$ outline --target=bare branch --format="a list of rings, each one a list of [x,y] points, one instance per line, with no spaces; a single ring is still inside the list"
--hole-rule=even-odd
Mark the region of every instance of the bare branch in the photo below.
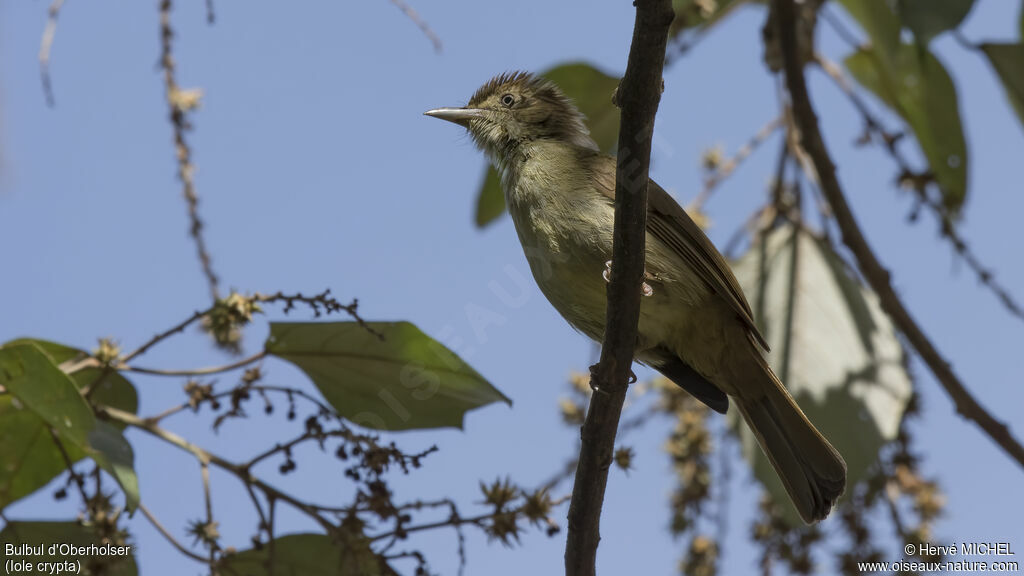
[[[406,17],[410,19],[414,24],[418,26],[423,33],[431,42],[436,52],[441,52],[442,48],[442,43],[440,39],[425,20],[407,3],[403,0],[390,0],[396,7],[404,13]]]
[[[815,112],[810,99],[797,49],[793,0],[773,0],[773,8],[777,13],[777,22],[784,63],[785,76],[795,121],[799,129],[802,146],[812,160],[823,193],[831,206],[844,243],[854,256],[864,277],[878,295],[882,307],[914,348],[956,405],[958,413],[973,421],[1024,468],[1024,447],[1010,432],[1006,425],[992,417],[975,399],[913,318],[891,286],[889,273],[882,265],[868,244],[847,202],[835,173],[835,168],[822,137]]]
[[[216,374],[235,370],[249,365],[264,359],[267,355],[267,351],[262,351],[253,355],[235,362],[225,365],[193,369],[173,370],[154,369],[128,365],[123,363],[116,366],[116,370],[154,375],[167,376],[203,376]]]
[[[64,4],[64,0],[52,0],[48,10],[48,19],[42,36],[40,49],[38,58],[39,58],[42,86],[47,105],[51,107],[55,106],[55,100],[52,88],[51,79],[49,69],[51,51],[55,35],[59,13]]]
[[[170,431],[162,428],[150,421],[141,418],[131,413],[111,407],[102,407],[102,415],[115,421],[140,429],[177,447],[192,454],[201,463],[205,461],[234,475],[242,481],[263,492],[266,497],[286,502],[315,521],[330,534],[336,527],[319,512],[316,507],[277,489],[254,476],[243,466],[232,462],[213,454]]]
[[[138,508],[154,527],[174,548],[184,555],[198,562],[209,565],[209,561],[205,558],[191,551],[177,540],[156,518],[148,509],[144,504],[140,503]]]
[[[687,209],[688,212],[701,210],[716,188],[725,180],[730,177],[737,167],[741,164],[772,134],[784,124],[784,116],[780,115],[762,126],[733,156],[718,164],[704,180],[704,186],[701,192],[693,201]]]
[[[644,265],[647,198],[651,144],[655,117],[663,85],[662,75],[669,27],[674,17],[671,0],[636,0],[636,21],[626,70],[615,99],[621,110],[616,179],[614,232],[612,258],[615,271],[608,286],[606,326],[600,361],[591,374],[591,386],[595,390],[581,433],[580,455],[568,518],[568,538],[565,556],[566,575],[591,576],[595,574],[601,510],[619,421],[627,389],[636,341]]]
[[[195,167],[191,160],[192,152],[184,136],[191,127],[186,114],[199,106],[199,91],[180,89],[175,78],[176,66],[172,51],[174,34],[170,19],[172,0],[161,0],[159,7],[160,21],[161,55],[160,64],[163,71],[166,98],[169,108],[169,116],[173,128],[179,179],[183,186],[183,195],[188,208],[188,214],[191,222],[190,233],[196,245],[197,255],[208,284],[212,301],[219,298],[218,278],[213,269],[210,255],[202,231],[203,225],[198,212],[198,197],[195,191],[194,180]]]

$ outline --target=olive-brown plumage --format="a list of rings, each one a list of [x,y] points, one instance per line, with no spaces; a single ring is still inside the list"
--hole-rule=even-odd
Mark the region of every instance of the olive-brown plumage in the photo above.
[[[653,367],[716,411],[725,413],[731,397],[779,475],[799,514],[808,524],[824,518],[845,488],[847,466],[839,454],[808,420],[762,357],[768,346],[756,326],[743,292],[723,257],[682,208],[655,182],[649,181],[645,282],[651,293],[642,300],[635,359]],[[599,342],[603,339],[606,301],[605,274],[611,257],[616,158],[600,153],[574,104],[551,82],[519,71],[495,77],[477,90],[466,107],[434,109],[425,114],[462,124],[500,172],[507,206],[536,281],[548,300],[572,326]]]

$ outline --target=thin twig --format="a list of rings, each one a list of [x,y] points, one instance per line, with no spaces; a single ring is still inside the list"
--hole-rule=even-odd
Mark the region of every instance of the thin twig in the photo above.
[[[183,187],[182,192],[187,205],[190,222],[190,233],[196,245],[197,255],[207,282],[212,300],[216,301],[219,297],[218,278],[212,267],[212,261],[202,232],[203,226],[198,210],[198,197],[195,190],[194,179],[195,167],[191,160],[192,152],[185,138],[186,131],[192,129],[186,113],[198,106],[198,93],[194,91],[184,91],[180,89],[175,78],[176,66],[172,51],[174,34],[171,21],[172,0],[162,0],[159,6],[160,20],[161,54],[160,63],[163,72],[166,98],[169,108],[169,116],[173,128],[178,175]]]
[[[80,474],[75,471],[73,467],[73,463],[65,447],[60,439],[58,434],[54,428],[48,428],[53,442],[61,454],[72,480],[76,485],[82,499],[83,505],[87,506],[90,499],[85,491],[84,484]]]
[[[199,459],[200,465],[206,515],[206,524],[204,532],[209,538],[211,529],[215,526],[213,517],[212,492],[210,482],[209,464],[207,460]],[[217,548],[215,540],[211,538],[208,542],[209,550],[209,564],[212,568],[215,565]]]
[[[337,527],[319,513],[316,507],[277,489],[251,474],[244,466],[234,463],[212,453],[153,423],[128,412],[106,406],[101,408],[102,415],[113,420],[144,431],[191,454],[201,462],[205,461],[228,472],[264,493],[265,497],[278,499],[291,505],[308,516],[330,533]]]
[[[767,123],[759,129],[757,133],[732,156],[723,162],[705,178],[703,188],[699,195],[693,200],[687,210],[701,210],[714,191],[722,182],[730,177],[737,167],[741,164],[771,135],[784,124],[784,117],[780,115]]]
[[[205,564],[210,564],[207,559],[193,552],[180,543],[155,517],[144,504],[139,503],[138,508],[160,534],[175,548],[184,555],[198,562]]]
[[[595,390],[581,433],[580,455],[568,517],[568,535],[565,556],[566,576],[591,576],[595,575],[600,518],[617,429],[626,393],[636,343],[644,265],[647,198],[651,144],[655,117],[663,85],[662,77],[668,31],[674,16],[671,0],[635,0],[636,17],[627,67],[615,99],[621,109],[616,178],[614,228],[612,254],[614,273],[608,286],[606,326],[600,361],[591,373],[591,387]]]
[[[56,31],[60,11],[64,4],[64,0],[52,0],[48,10],[48,16],[46,25],[42,37],[38,60],[39,58],[42,86],[46,102],[49,107],[54,107],[55,100],[52,88],[51,79],[49,68],[51,51]]]
[[[442,52],[442,43],[440,39],[425,20],[408,4],[403,0],[390,0],[396,7],[404,13],[406,17],[410,19],[423,33],[430,41],[433,45],[435,52]]]
[[[121,359],[121,363],[127,363],[139,356],[145,353],[151,348],[165,339],[175,334],[183,332],[189,326],[212,312],[213,306],[203,311],[197,311],[183,321],[165,331],[155,335],[141,346]]]
[[[793,0],[773,0],[783,55],[786,82],[792,103],[793,114],[800,132],[802,146],[812,159],[820,186],[832,209],[844,243],[855,257],[866,280],[878,295],[882,307],[911,344],[953,401],[959,414],[973,421],[1024,468],[1024,447],[1011,433],[1007,426],[990,415],[976,400],[914,319],[892,287],[889,273],[882,265],[870,247],[849,206],[835,173],[835,168],[821,134],[816,115],[808,93],[805,79],[796,44],[796,27]]]
[[[116,366],[116,370],[163,376],[204,376],[226,372],[238,369],[249,365],[264,359],[268,354],[265,350],[248,357],[229,364],[202,368],[172,370],[156,369],[129,365],[122,363]]]

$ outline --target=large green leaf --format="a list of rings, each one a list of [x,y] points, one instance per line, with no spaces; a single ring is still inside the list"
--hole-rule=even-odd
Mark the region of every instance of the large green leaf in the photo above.
[[[766,358],[812,421],[846,459],[850,486],[859,481],[876,460],[880,447],[895,438],[911,393],[911,383],[904,366],[904,354],[893,325],[881,309],[877,296],[854,280],[829,245],[799,227],[781,227],[760,238],[733,267],[746,294],[750,295],[754,314],[773,351]],[[789,501],[784,488],[747,426],[739,426],[744,453],[758,478],[779,503]],[[800,522],[794,508],[782,507],[794,525]]]
[[[91,529],[73,521],[13,521],[6,524],[0,534],[0,549],[5,549],[8,544],[15,546],[16,551],[23,551],[28,554],[7,557],[0,555],[5,561],[16,561],[21,560],[30,562],[33,569],[24,573],[54,573],[45,571],[35,570],[37,563],[47,562],[64,567],[63,573],[77,573],[88,575],[119,576],[134,576],[139,574],[131,547],[123,548],[108,546]],[[71,545],[81,547],[92,545],[101,546],[110,553],[105,555],[95,554],[78,555],[70,553],[75,551],[67,548],[61,549],[60,545]],[[65,562],[76,562],[76,569],[68,570]],[[77,566],[80,562],[82,571],[78,572]],[[29,545],[31,549],[21,548],[22,545]],[[51,554],[50,546],[56,545]],[[16,573],[12,571],[4,573]]]
[[[30,342],[6,345],[0,349],[0,383],[13,397],[1,407],[9,411],[27,411],[41,419],[45,427],[53,428],[65,445],[78,450],[74,455],[86,454],[119,482],[125,495],[127,509],[133,512],[139,501],[137,478],[133,468],[133,456],[131,448],[119,430],[107,423],[96,420],[89,406],[74,383],[37,344]],[[23,453],[21,458],[15,461],[11,488],[15,488],[13,495],[19,497],[26,488],[39,488],[33,485],[42,475],[39,470],[22,473],[27,458]],[[15,437],[29,439],[33,445],[40,446],[48,430],[38,431],[38,422],[19,415],[14,421],[27,428],[15,432]],[[48,472],[51,463],[48,459],[43,471]],[[10,501],[12,494],[8,493],[4,499]]]
[[[290,534],[276,538],[272,544],[266,542],[259,550],[250,549],[226,556],[220,564],[220,573],[229,576],[237,575],[242,576],[338,576],[385,576],[395,574],[383,558],[373,552],[365,538],[353,539],[346,544],[333,541],[326,534]],[[272,566],[270,549],[273,545]]]
[[[134,413],[137,409],[137,393],[133,384],[118,372],[110,372],[91,396],[92,401]],[[20,338],[3,344],[7,346],[28,343],[32,343],[41,349],[57,364],[88,357],[87,352],[55,342],[37,339]],[[76,371],[71,377],[80,389],[92,384],[102,371],[98,368],[92,367]]]
[[[912,129],[919,144],[942,191],[944,205],[954,213],[959,211],[966,197],[968,154],[961,123],[956,89],[944,66],[930,51],[917,45],[901,44],[889,59],[872,48],[860,49],[845,60],[846,66],[857,81],[900,115]]]
[[[382,340],[355,322],[317,323],[271,322],[266,351],[298,366],[311,378],[328,402],[344,417],[358,424],[375,429],[398,430],[443,427],[462,427],[464,412],[498,401],[510,402],[504,395],[455,354],[408,322],[370,322],[367,326],[382,335]]]
[[[880,56],[887,60],[899,49],[901,24],[898,17],[891,8],[888,0],[838,0],[844,8],[858,23],[871,40],[871,44]]]
[[[1020,121],[1024,124],[1024,40],[1016,44],[986,43],[981,45],[982,49],[1000,78],[1008,98]],[[1022,26],[1024,26],[1024,18],[1022,18]],[[1024,29],[1021,36],[1024,37]],[[1021,12],[1024,14],[1024,7]]]
[[[52,439],[47,425],[38,415],[15,404],[12,395],[2,395],[0,399],[0,437],[8,440],[0,443],[0,500],[0,509],[13,502],[30,494],[44,486],[66,469],[66,463]],[[118,373],[110,373],[92,395],[92,401],[134,413],[137,409],[137,396],[134,386]],[[6,346],[33,343],[40,348],[57,364],[88,356],[85,352],[56,343],[41,340],[19,339],[4,344]],[[79,388],[90,385],[100,373],[99,369],[89,368],[70,375]],[[65,444],[71,462],[77,462],[87,455],[74,444]]]
[[[898,0],[897,6],[902,23],[913,32],[918,42],[925,45],[934,37],[948,30],[956,28],[967,16],[974,4],[974,0]]]
[[[578,62],[557,66],[539,74],[550,80],[560,87],[565,94],[571,98],[587,119],[586,123],[594,140],[602,151],[611,152],[616,145],[619,125],[619,110],[611,102],[612,95],[618,85],[618,78],[608,75],[589,64]],[[505,201],[497,171],[489,165],[477,196],[475,221],[477,226],[482,228],[500,217],[505,212]]]

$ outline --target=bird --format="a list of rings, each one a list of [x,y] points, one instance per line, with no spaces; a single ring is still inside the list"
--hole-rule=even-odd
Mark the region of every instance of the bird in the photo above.
[[[846,487],[846,465],[841,455],[809,420],[765,360],[768,344],[756,325],[743,291],[723,256],[682,207],[656,181],[648,181],[645,268],[634,360],[653,368],[717,413],[726,413],[732,400],[781,480],[798,514],[809,525],[825,518]],[[583,114],[555,84],[541,76],[521,71],[500,74],[479,87],[466,106],[431,109],[424,114],[463,126],[498,171],[506,204],[533,276],[543,294],[571,326],[599,343],[604,337],[606,315],[606,288],[611,268],[616,158],[601,152],[589,134]]]

